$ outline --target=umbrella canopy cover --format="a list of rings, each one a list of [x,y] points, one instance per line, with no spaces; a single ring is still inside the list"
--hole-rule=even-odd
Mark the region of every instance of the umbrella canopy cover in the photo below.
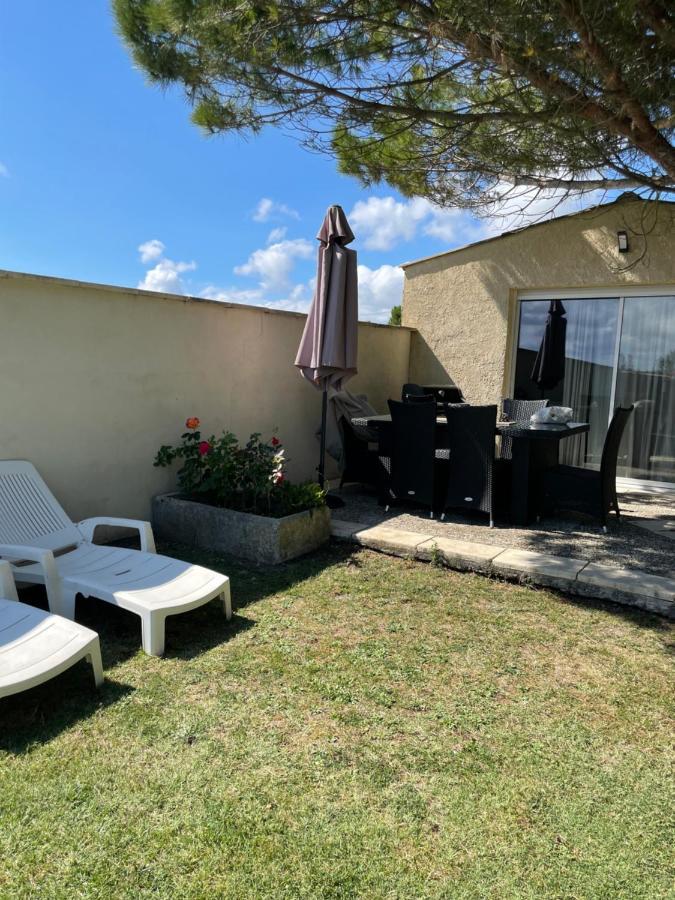
[[[295,361],[302,375],[321,391],[329,387],[340,390],[345,382],[357,372],[358,306],[357,253],[345,245],[353,241],[354,237],[344,212],[340,206],[330,206],[317,236],[320,243],[318,252],[316,288]]]
[[[531,375],[531,379],[543,390],[554,388],[564,378],[565,372],[566,331],[567,323],[565,316],[565,309],[561,301],[553,300],[550,305],[542,341],[536,357]]]

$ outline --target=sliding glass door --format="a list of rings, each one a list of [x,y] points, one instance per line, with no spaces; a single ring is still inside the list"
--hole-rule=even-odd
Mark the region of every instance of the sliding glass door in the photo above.
[[[675,296],[625,298],[617,370],[615,405],[636,405],[624,438],[618,475],[635,479],[662,482],[675,482]]]
[[[514,397],[523,399],[548,398],[550,404],[570,406],[577,420],[590,422],[590,433],[562,442],[561,461],[569,465],[599,468],[605,435],[614,407],[635,404],[635,410],[623,440],[619,458],[619,475],[641,481],[675,483],[675,295],[652,296],[562,297],[553,295],[545,299],[521,299],[514,391]],[[553,388],[542,391],[531,379],[534,360],[543,335],[551,299],[563,299],[567,322],[564,378]]]

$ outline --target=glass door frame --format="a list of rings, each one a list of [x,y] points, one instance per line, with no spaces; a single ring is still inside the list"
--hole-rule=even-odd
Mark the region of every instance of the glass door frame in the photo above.
[[[518,290],[516,298],[516,306],[510,350],[509,393],[512,397],[515,389],[516,361],[520,334],[521,308],[521,301],[580,300],[595,300],[610,299],[619,301],[614,351],[612,381],[610,397],[608,426],[614,409],[618,376],[620,345],[624,315],[625,301],[629,299],[675,295],[675,284],[662,284],[651,286],[627,285],[604,288],[550,289]],[[617,477],[617,487],[621,490],[637,489],[644,492],[675,494],[675,485],[670,482]]]

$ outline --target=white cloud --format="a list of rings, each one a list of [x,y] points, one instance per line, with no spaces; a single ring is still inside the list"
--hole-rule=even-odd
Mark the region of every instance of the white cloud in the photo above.
[[[366,321],[387,322],[392,306],[402,303],[403,271],[396,266],[384,265],[377,268],[371,268],[365,265],[358,265],[359,300],[359,318]],[[311,303],[316,284],[316,276],[312,277],[306,281],[287,287],[281,296],[275,296],[275,289],[267,290],[260,286],[250,289],[234,287],[223,289],[213,285],[204,289],[200,295],[206,298],[229,302],[256,305],[274,309],[306,313]]]
[[[0,163],[0,177],[9,177],[9,170],[6,165],[1,162]]]
[[[269,234],[267,239],[267,243],[269,244],[281,241],[285,238],[287,231],[287,226],[281,226],[272,229]]]
[[[294,239],[284,240],[256,250],[249,257],[247,262],[235,267],[234,271],[236,275],[255,276],[259,277],[259,286],[265,292],[286,289],[290,283],[290,276],[296,260],[309,258],[313,254],[314,246],[306,239]]]
[[[370,321],[387,322],[392,307],[401,303],[403,286],[403,272],[398,266],[385,265],[372,269],[365,265],[358,265],[359,302],[359,318]]]
[[[143,280],[138,284],[138,288],[146,290],[178,294],[188,293],[181,276],[185,272],[196,270],[196,263],[175,261],[166,258],[160,260],[155,266],[147,271]]]
[[[290,218],[299,219],[300,217],[298,212],[284,204],[276,202],[269,198],[261,198],[255,208],[252,215],[253,220],[261,223],[286,217]]]
[[[155,260],[162,256],[166,246],[159,239],[152,239],[139,245],[138,250],[140,254],[141,262],[145,264]]]
[[[387,251],[402,241],[409,241],[414,237],[419,224],[428,214],[428,201],[418,198],[404,202],[396,201],[394,197],[370,197],[366,200],[357,202],[347,217],[358,240],[367,249]]]
[[[348,217],[356,235],[366,249],[388,251],[401,242],[413,240],[420,229],[423,234],[449,244],[466,243],[484,236],[484,227],[459,209],[444,209],[419,196],[406,201],[398,201],[392,196],[382,197],[370,197],[366,200],[357,202]]]

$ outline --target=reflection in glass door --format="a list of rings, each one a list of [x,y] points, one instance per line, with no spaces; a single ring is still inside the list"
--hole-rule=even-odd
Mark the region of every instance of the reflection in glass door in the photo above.
[[[625,433],[619,457],[618,476],[661,482],[675,482],[675,296],[626,298],[624,302],[616,384],[615,405],[628,406],[635,403],[635,409]]]
[[[603,445],[610,413],[619,305],[619,298],[596,299],[563,300],[567,319],[565,365],[565,378],[554,388],[542,392],[531,379],[532,368],[543,334],[550,301],[522,301],[518,350],[516,361],[515,397],[521,399],[548,398],[549,404],[572,407],[576,421],[590,422],[590,432],[561,442],[560,457],[563,464],[599,468]]]
[[[599,469],[604,439],[613,409],[618,405],[636,405],[625,434],[619,455],[619,476],[654,482],[675,483],[675,296],[588,298],[563,299],[567,321],[565,377],[555,388],[542,392],[531,379],[532,366],[541,341],[550,300],[521,300],[514,397],[524,399],[548,398],[550,404],[569,406],[574,410],[575,419],[590,422],[590,433],[561,443],[561,463]]]

